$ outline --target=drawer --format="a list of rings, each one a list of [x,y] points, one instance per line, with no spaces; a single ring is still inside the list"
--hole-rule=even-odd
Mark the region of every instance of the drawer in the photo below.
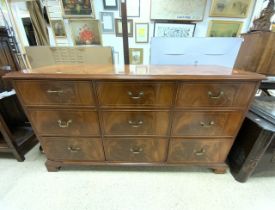
[[[107,135],[135,135],[151,135],[166,136],[168,135],[169,121],[169,111],[106,111],[102,113],[104,134]]]
[[[230,149],[231,145],[232,145],[232,141],[227,139],[221,140],[196,140],[190,139],[192,140],[186,140],[172,139],[170,142],[168,157],[168,162],[196,162],[200,163],[223,162],[225,161]]]
[[[168,146],[168,139],[134,139],[106,139],[102,142],[104,142],[104,148],[107,161],[111,161],[132,162],[164,162],[166,159],[167,150]]]
[[[118,83],[114,82],[98,82],[97,85],[97,92],[99,100],[99,104],[102,106],[136,106],[159,107],[171,107],[173,99],[175,90],[175,83],[156,83],[150,82],[152,83],[130,82],[122,82]]]
[[[172,127],[172,136],[225,136],[229,137],[230,136],[234,136],[239,128],[241,122],[243,117],[243,113],[238,111],[213,111],[209,112],[205,111],[186,111],[182,112],[178,111],[174,113],[174,119]]]
[[[105,159],[104,155],[102,142],[100,139],[86,138],[71,138],[65,137],[67,138],[57,137],[44,137],[40,140],[42,140],[42,145],[43,149],[46,154],[47,158],[50,160],[69,160],[74,161],[72,160],[91,161],[104,161]]]
[[[179,87],[179,89],[176,101],[176,107],[208,107],[217,106],[215,107],[227,106],[246,107],[248,104],[251,97],[254,92],[255,87],[255,83],[246,83],[242,84],[238,83],[204,83],[198,84],[182,83]]]
[[[43,135],[46,136],[50,135],[59,136],[99,136],[100,134],[98,120],[98,114],[94,111],[85,111],[63,110],[31,110],[33,111],[28,111],[32,124],[35,128],[39,135]]]
[[[94,106],[95,104],[93,95],[92,90],[92,85],[88,82],[61,81],[16,81],[15,85],[20,94],[25,105],[60,105],[65,106],[63,105],[85,106]]]

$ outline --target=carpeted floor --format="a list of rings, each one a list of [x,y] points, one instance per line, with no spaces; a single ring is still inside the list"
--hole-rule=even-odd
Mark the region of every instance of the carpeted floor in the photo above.
[[[25,162],[20,163],[11,158],[0,158],[0,210],[92,210],[209,210],[275,210],[275,176],[271,177],[254,177],[249,179],[247,183],[243,184],[236,182],[229,172],[224,175],[215,175],[209,170],[205,169],[173,167],[173,168],[118,167],[99,167],[77,168],[67,168],[55,173],[48,173],[44,165],[45,158],[39,151],[37,146],[32,151],[27,154]]]

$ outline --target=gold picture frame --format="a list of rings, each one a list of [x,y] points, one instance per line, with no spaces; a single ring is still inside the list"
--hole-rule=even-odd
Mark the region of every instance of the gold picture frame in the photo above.
[[[52,19],[51,21],[50,19],[50,24],[54,35],[56,39],[57,38],[65,38],[67,37],[64,23],[63,19]]]
[[[209,16],[212,17],[221,17],[240,18],[245,18],[247,17],[251,7],[251,0],[212,0],[210,14]]]
[[[133,65],[139,65],[143,64],[143,56],[144,58],[143,52],[143,48],[129,48],[129,56],[130,64]]]
[[[71,35],[74,45],[102,45],[102,41],[101,32],[100,22],[98,20],[90,19],[70,19],[69,22],[70,27],[71,31]]]
[[[243,22],[239,21],[230,21],[214,20],[210,20],[209,23],[207,35],[209,37],[237,37],[240,35],[243,24]]]
[[[71,3],[70,1],[66,0],[60,0],[61,7],[62,9],[63,17],[68,18],[79,18],[83,17],[86,18],[90,17],[92,18],[96,18],[95,13],[94,5],[93,0],[78,0],[78,3]]]

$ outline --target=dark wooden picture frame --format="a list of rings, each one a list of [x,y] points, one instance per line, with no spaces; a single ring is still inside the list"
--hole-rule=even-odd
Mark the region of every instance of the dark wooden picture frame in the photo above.
[[[106,0],[103,0],[103,6],[105,10],[117,10],[118,8],[118,0],[114,0],[116,5],[114,6],[110,6],[109,4],[109,7],[106,3]]]
[[[123,25],[122,24],[122,19],[115,19],[115,29],[116,35],[117,37],[121,37],[123,36],[122,31],[122,25],[121,28],[121,32],[119,29],[119,24]],[[132,19],[128,19],[128,26],[130,23],[130,27],[128,27],[128,37],[133,37],[134,33],[133,19],[132,21]],[[129,30],[130,28],[130,32]]]

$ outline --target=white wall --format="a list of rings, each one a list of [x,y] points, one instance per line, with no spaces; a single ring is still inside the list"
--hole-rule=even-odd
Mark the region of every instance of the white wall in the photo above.
[[[248,17],[246,18],[215,18],[209,17],[210,10],[211,4],[211,0],[207,0],[207,3],[205,11],[204,18],[202,22],[197,22],[196,28],[194,36],[197,37],[205,37],[207,33],[208,27],[208,22],[211,20],[229,20],[242,21],[243,23],[242,33],[247,32],[251,24],[253,19],[258,16],[263,7],[264,0],[250,0],[252,1]],[[123,43],[121,37],[116,37],[115,34],[102,34],[103,46],[112,46],[114,49],[114,51],[119,53],[119,63],[122,64],[124,63],[123,54]],[[154,22],[150,20],[150,0],[140,0],[141,9],[140,10],[140,17],[136,18],[130,18],[137,22],[143,22],[150,23],[150,32],[149,37],[153,37],[154,26]],[[50,29],[51,45],[54,46],[73,46],[68,20],[64,20],[67,35],[67,39],[55,39],[51,30]],[[49,15],[51,19],[57,19],[62,18],[62,12],[59,0],[44,0],[45,4],[49,7]],[[149,62],[150,43],[146,44],[135,43],[135,37],[129,39],[129,48],[144,48],[144,64],[148,64]],[[100,12],[104,11],[103,8],[103,0],[94,0],[94,5],[96,13],[96,19],[100,19]],[[115,18],[120,18],[119,11],[108,11],[109,12],[113,12]],[[21,13],[20,12],[17,5],[14,9],[17,13]],[[18,21],[22,15],[17,14]],[[18,23],[21,31],[22,29],[21,25],[22,24]],[[27,45],[26,41],[24,38],[24,45]],[[128,4],[132,1],[128,0]]]

